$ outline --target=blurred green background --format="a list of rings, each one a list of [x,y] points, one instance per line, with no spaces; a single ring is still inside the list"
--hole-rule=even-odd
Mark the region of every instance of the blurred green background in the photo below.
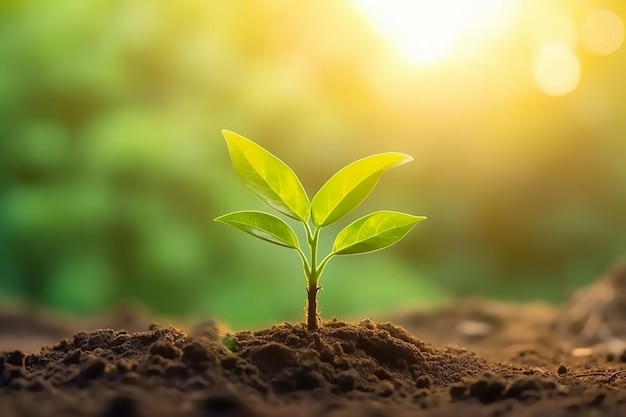
[[[220,130],[226,128],[245,135],[279,156],[296,171],[311,196],[337,168],[374,152],[397,151],[413,154],[416,161],[387,173],[367,201],[343,223],[326,230],[325,248],[344,224],[370,211],[387,208],[429,217],[393,249],[370,255],[333,259],[325,273],[320,301],[321,316],[367,317],[396,310],[434,305],[449,297],[476,294],[504,299],[561,301],[576,288],[591,281],[626,251],[626,48],[622,47],[626,7],[623,1],[463,0],[381,2],[336,0],[309,1],[127,0],[2,0],[0,8],[0,298],[48,306],[82,314],[96,314],[125,300],[140,300],[160,314],[189,318],[215,315],[236,329],[301,319],[305,300],[304,279],[296,253],[268,245],[212,221],[216,216],[238,209],[266,209],[235,177]]]

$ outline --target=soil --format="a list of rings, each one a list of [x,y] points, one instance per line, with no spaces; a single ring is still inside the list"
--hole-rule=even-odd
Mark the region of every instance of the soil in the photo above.
[[[388,416],[622,416],[626,407],[626,267],[620,266],[558,308],[540,304],[513,305],[484,300],[464,300],[434,311],[408,312],[394,317],[392,322],[361,321],[355,324],[334,319],[323,323],[318,331],[310,332],[301,324],[282,323],[268,329],[227,334],[217,323],[208,321],[189,327],[152,325],[145,314],[128,313],[129,308],[98,322],[74,321],[31,310],[7,309],[0,316],[0,417],[35,416],[95,416],[106,417],[175,416],[331,416],[383,417]]]

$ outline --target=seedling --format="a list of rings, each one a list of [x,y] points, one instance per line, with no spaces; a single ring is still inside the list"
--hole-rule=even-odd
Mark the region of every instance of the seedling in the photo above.
[[[332,176],[310,201],[297,175],[281,160],[249,139],[227,130],[223,130],[233,166],[238,176],[247,188],[266,204],[281,213],[303,223],[310,255],[306,256],[294,231],[284,220],[271,214],[259,211],[239,211],[219,216],[215,220],[228,224],[265,241],[295,250],[301,259],[307,283],[306,321],[309,330],[318,329],[317,298],[320,278],[330,259],[337,255],[349,255],[366,253],[383,249],[399,241],[425,217],[390,211],[377,211],[360,218],[347,226],[336,236],[331,252],[319,261],[318,254],[318,243],[321,229],[334,223],[345,216],[362,203],[371,192],[384,172],[412,160],[411,156],[400,153],[381,153],[358,160],[348,165]]]

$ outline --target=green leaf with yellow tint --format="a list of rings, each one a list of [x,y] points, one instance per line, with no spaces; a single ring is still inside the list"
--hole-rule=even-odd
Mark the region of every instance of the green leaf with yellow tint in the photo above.
[[[284,221],[277,217],[267,213],[256,211],[239,211],[220,216],[213,220],[223,222],[263,240],[282,246],[295,249],[299,248],[299,244],[295,233],[291,227]]]
[[[371,192],[384,172],[392,168],[413,160],[411,156],[400,153],[383,153],[370,156],[353,162],[339,171],[326,182],[314,197],[311,203],[312,220],[316,227],[323,227],[331,224],[343,217],[357,207]]]
[[[269,206],[290,217],[304,222],[308,221],[310,213],[310,203],[302,184],[294,172],[281,160],[257,144],[242,136],[227,130],[222,131],[227,143],[232,164],[240,180],[259,198]]]
[[[344,228],[337,236],[334,243],[332,253],[335,255],[345,255],[358,254],[376,251],[390,246],[399,241],[420,222],[427,217],[415,216],[403,213],[388,211],[378,211],[365,216],[355,221]]]

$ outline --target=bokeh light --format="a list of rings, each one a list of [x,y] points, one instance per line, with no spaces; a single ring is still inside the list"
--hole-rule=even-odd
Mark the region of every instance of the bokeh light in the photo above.
[[[558,96],[566,94],[574,90],[580,82],[581,76],[581,66],[578,58],[572,49],[567,44],[556,42],[547,42],[538,46],[533,58],[532,69],[534,78],[539,88],[547,94],[554,96]]]
[[[582,42],[585,48],[590,52],[599,55],[605,55],[610,54],[617,50],[623,43],[625,33],[624,24],[621,18],[615,13],[606,9],[598,9],[587,14],[583,21],[581,31]]]

